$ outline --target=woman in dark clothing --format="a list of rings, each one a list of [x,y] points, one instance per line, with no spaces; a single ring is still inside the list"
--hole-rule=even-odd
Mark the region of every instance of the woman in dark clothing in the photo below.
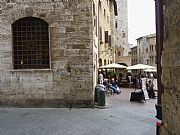
[[[147,90],[149,98],[155,98],[154,87],[154,86],[151,80],[149,80],[146,86],[147,88]]]
[[[133,85],[136,91],[137,88],[138,80],[136,75],[134,75],[132,79]]]

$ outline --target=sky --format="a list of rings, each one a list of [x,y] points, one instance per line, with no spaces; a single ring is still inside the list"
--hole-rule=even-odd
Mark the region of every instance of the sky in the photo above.
[[[138,38],[142,36],[143,36],[155,33],[155,1],[153,0],[127,0],[128,2],[128,34],[128,39],[130,44],[133,44],[133,46],[137,45],[136,40]]]

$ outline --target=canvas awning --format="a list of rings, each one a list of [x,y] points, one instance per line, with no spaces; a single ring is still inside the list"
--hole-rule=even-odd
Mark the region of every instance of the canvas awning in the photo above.
[[[127,67],[128,70],[137,69],[145,69],[143,70],[148,69],[156,69],[156,67],[148,65],[142,64],[139,64],[135,65]]]
[[[113,63],[114,64],[109,64],[104,66],[98,67],[102,69],[103,68],[118,68],[121,69],[119,68],[124,69],[127,67],[119,64]]]

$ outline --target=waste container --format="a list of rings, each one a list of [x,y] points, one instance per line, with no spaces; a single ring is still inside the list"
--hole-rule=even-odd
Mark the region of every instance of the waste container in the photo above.
[[[105,86],[103,84],[99,84],[96,86],[97,98],[97,102],[98,108],[100,108],[104,109],[105,107],[105,99],[106,101],[105,97],[105,93],[106,91],[105,90]]]

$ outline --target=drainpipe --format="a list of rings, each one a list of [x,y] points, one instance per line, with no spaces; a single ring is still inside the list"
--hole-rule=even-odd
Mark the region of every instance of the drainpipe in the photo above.
[[[156,125],[156,135],[160,135],[160,128],[162,125],[162,97],[163,89],[164,89],[161,81],[162,71],[162,67],[161,62],[163,46],[163,38],[164,32],[163,27],[164,29],[163,14],[163,0],[155,0],[155,4],[156,18],[156,44],[157,60],[157,72],[158,76],[157,77],[158,91],[157,104],[155,105],[156,111],[156,116],[157,120]]]

